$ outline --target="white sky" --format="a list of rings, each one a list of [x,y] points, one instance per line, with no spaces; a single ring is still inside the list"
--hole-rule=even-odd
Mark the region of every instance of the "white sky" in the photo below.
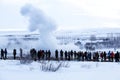
[[[55,22],[60,30],[67,29],[76,29],[101,28],[109,27],[110,28],[119,28],[120,26],[120,0],[0,0],[0,30],[7,29],[16,30],[27,30],[29,24],[26,18],[20,14],[20,11],[21,7],[27,3],[31,3],[34,6],[43,10],[45,14],[52,18]]]

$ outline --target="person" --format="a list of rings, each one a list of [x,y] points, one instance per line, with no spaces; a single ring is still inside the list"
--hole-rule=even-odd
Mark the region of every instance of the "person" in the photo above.
[[[72,61],[73,58],[73,50],[71,50],[70,55]]]
[[[20,59],[24,58],[23,57],[23,51],[21,47],[20,49]]]
[[[52,51],[48,50],[48,60],[50,60],[51,56],[51,52]]]
[[[4,51],[5,57],[3,58],[7,59],[7,51],[6,47]]]
[[[37,52],[34,48],[30,50],[30,54],[32,59],[35,61],[37,60]]]
[[[45,51],[43,50],[41,50],[42,58],[43,61],[45,58]]]
[[[87,58],[88,56],[88,61],[91,61],[91,52],[88,52]]]
[[[37,55],[39,61],[41,57],[40,56],[40,51],[39,49]]]
[[[80,57],[81,52],[79,51],[77,54],[77,60],[80,61],[81,60]]]
[[[45,54],[45,59],[48,60],[48,50],[46,50],[44,56]]]
[[[114,57],[114,52],[112,51],[110,55],[110,61],[114,62],[113,61]]]
[[[55,51],[55,57],[57,61],[58,59],[58,50]]]
[[[60,50],[60,59],[63,60],[63,52],[64,51]]]
[[[67,51],[65,51],[64,55],[65,53],[65,60],[67,60]]]
[[[81,52],[82,56],[82,61],[86,60],[85,59],[85,55],[84,52]]]
[[[73,52],[74,56],[74,60],[76,60],[78,57],[78,55],[76,51]]]
[[[119,52],[117,50],[117,53],[115,55],[115,62],[119,62]]]
[[[106,52],[104,50],[103,56],[105,62],[106,60]]]
[[[86,62],[88,59],[88,55],[87,57],[88,53],[86,50],[84,53],[84,55]]]
[[[95,57],[96,57],[96,61],[99,61],[99,53],[97,51]]]
[[[103,62],[104,53],[102,51],[100,54],[101,62]]]
[[[33,60],[33,49],[30,49],[30,55]]]
[[[97,60],[96,59],[96,53],[94,51],[93,56],[93,61]]]
[[[16,50],[17,49],[14,49],[13,52],[14,59],[16,59],[16,53],[17,55]]]
[[[110,61],[111,50],[110,52],[109,50],[108,55],[108,60]]]
[[[71,59],[70,53],[72,52],[68,51],[67,56],[68,54],[68,61],[72,60]]]
[[[1,51],[1,59],[4,59],[4,52],[2,48]]]

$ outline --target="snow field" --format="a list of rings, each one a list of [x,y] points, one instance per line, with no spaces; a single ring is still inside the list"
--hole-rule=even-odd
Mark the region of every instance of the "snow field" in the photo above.
[[[110,80],[120,80],[120,72],[119,74],[120,70],[120,63],[110,62],[80,62],[72,61],[68,63],[69,67],[65,68],[67,67],[62,67],[57,71],[56,72],[42,71],[40,68],[41,63],[37,62],[34,62],[30,64],[19,64],[21,63],[17,60],[13,61],[15,60],[9,60],[3,61],[5,60],[0,60],[0,80],[107,80],[105,79]],[[52,61],[52,63],[56,64],[59,62]]]

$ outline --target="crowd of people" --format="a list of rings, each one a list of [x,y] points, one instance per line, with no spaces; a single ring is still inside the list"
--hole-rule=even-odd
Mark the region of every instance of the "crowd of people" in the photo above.
[[[116,51],[118,52],[108,51],[110,52],[102,51],[98,51],[92,52],[94,51],[90,52],[92,51],[75,51],[71,50],[71,51],[55,50],[56,51],[52,52],[49,50],[36,50],[34,47],[32,50],[31,48],[29,52],[31,59],[36,61],[37,60],[63,60],[74,61],[72,60],[81,61],[94,61],[109,62],[119,62],[120,58],[120,52]],[[1,49],[1,59],[5,59],[4,60],[8,59],[7,55],[8,53],[6,47],[5,49]],[[19,59],[20,59],[24,58],[23,54],[23,50],[21,47],[18,53],[19,53]],[[16,49],[13,49],[13,59],[16,59],[17,51]]]
[[[70,60],[85,61],[94,61],[109,62],[115,62],[113,61],[118,62],[119,62],[120,58],[120,54],[117,50],[117,52],[109,51],[110,52],[103,51],[89,52],[91,51],[87,52],[89,51],[72,51],[74,50],[69,51],[57,50],[54,51],[56,52],[52,53],[53,54],[55,55],[53,56],[54,55],[51,56],[51,52],[50,50],[43,51],[45,50],[40,50],[36,51],[35,49],[31,49],[30,52],[30,56],[31,54],[32,59],[36,61],[37,60],[54,60],[52,59],[57,60],[65,60],[72,61]]]

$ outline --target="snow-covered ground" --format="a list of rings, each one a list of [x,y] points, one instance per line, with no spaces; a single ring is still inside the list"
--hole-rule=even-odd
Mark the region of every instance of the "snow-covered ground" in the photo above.
[[[30,64],[20,64],[20,61],[14,60],[16,61],[12,60],[0,60],[0,80],[120,80],[120,63],[110,62],[80,62],[74,61],[68,62],[68,67],[63,67],[58,70],[59,71],[54,72],[42,71],[40,65],[41,67],[41,63],[37,62],[34,62]],[[54,60],[53,63],[56,63]]]
[[[120,73],[119,75],[120,69],[120,63],[110,62],[81,62],[75,61],[65,62],[69,64],[68,65],[67,67],[62,67],[57,71],[56,72],[42,71],[41,66],[43,65],[39,62],[33,62],[30,64],[21,64],[19,60],[0,60],[0,80],[120,80]],[[5,48],[5,46],[8,50],[8,55],[10,56],[12,54],[12,50],[15,48],[18,49],[16,48],[22,47],[23,49],[23,53],[29,53],[29,48],[33,47],[36,46],[37,42],[33,40],[27,41],[25,41],[21,40],[25,38],[23,37],[27,35],[26,34],[29,34],[26,36],[29,36],[26,38],[34,38],[36,39],[36,37],[37,36],[33,35],[29,37],[31,34],[26,33],[21,36],[21,33],[19,38],[19,36],[18,36],[14,38],[14,34],[13,32],[13,36],[9,35],[8,34],[7,39],[5,35],[7,35],[6,34],[0,37],[1,39],[0,41],[2,42],[0,46],[0,48]],[[74,44],[70,43],[71,44],[63,45],[58,45],[57,49],[70,50],[80,50],[79,47],[75,46]],[[96,51],[107,51],[111,50],[114,51],[114,49],[102,49]],[[54,61],[51,62],[56,66],[57,66],[58,62]],[[17,50],[17,55],[19,55],[19,50]],[[28,46],[29,44],[29,47]]]

